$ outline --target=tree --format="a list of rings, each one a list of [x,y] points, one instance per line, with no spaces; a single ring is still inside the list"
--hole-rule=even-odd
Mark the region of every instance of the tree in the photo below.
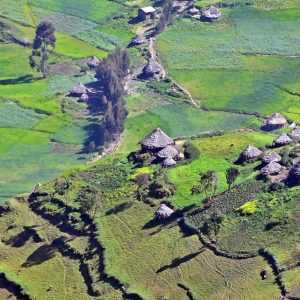
[[[56,38],[54,34],[55,30],[54,26],[48,21],[44,21],[40,23],[36,29],[35,38],[33,44],[33,49],[31,54],[29,57],[29,63],[32,68],[36,68],[38,72],[42,73],[44,78],[46,78],[48,74],[47,60],[49,59],[49,55],[50,48],[55,49]]]
[[[207,198],[208,196],[211,201],[215,195],[217,188],[219,178],[218,174],[212,171],[209,171],[205,173],[200,177],[199,185],[198,187],[200,192],[204,192]]]
[[[95,189],[87,188],[82,190],[81,190],[78,196],[78,201],[80,204],[81,209],[84,213],[88,213],[94,220],[94,218],[99,207],[99,204],[101,200],[101,195]]]
[[[239,170],[233,167],[231,167],[226,170],[226,178],[228,186],[229,191],[234,184],[237,178],[240,174]]]
[[[205,215],[203,217],[203,223],[202,228],[203,232],[211,237],[211,236],[213,233],[216,238],[218,236],[221,228],[222,222],[223,222],[225,218],[223,214],[222,213],[218,211],[214,211],[211,216]]]

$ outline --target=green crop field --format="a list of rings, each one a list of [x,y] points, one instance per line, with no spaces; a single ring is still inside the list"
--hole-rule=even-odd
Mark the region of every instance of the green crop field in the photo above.
[[[282,10],[263,10],[255,8],[222,9],[224,16],[223,20],[213,24],[205,24],[187,19],[180,20],[169,29],[159,36],[157,46],[163,60],[171,76],[186,87],[203,106],[209,108],[253,112],[268,115],[276,111],[280,111],[294,119],[299,120],[298,112],[299,96],[291,94],[299,92],[299,48],[300,38],[298,28],[300,23],[299,8],[294,8]]]

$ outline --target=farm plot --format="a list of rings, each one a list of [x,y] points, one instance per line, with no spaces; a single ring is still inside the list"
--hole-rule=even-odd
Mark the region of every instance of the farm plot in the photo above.
[[[266,115],[279,111],[300,121],[297,109],[299,105],[299,96],[296,95],[299,90],[299,73],[300,37],[298,29],[300,23],[299,8],[282,10],[261,10],[249,7],[245,8],[224,9],[225,19],[213,24],[206,24],[186,19],[179,20],[158,38],[157,46],[163,61],[172,77],[184,86],[207,108],[254,112]]]

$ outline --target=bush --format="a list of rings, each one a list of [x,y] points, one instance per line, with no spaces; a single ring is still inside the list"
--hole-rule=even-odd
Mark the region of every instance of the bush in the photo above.
[[[187,142],[183,145],[184,149],[184,154],[187,160],[192,161],[193,161],[199,158],[200,156],[200,152],[198,148],[192,143],[191,142]]]

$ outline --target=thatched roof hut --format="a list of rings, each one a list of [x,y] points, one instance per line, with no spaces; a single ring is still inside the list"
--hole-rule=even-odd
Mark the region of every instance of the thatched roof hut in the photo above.
[[[293,141],[292,140],[287,134],[282,134],[280,135],[274,140],[273,145],[276,146],[284,146],[289,144]]]
[[[147,40],[144,36],[138,35],[131,41],[130,45],[132,46],[136,46],[139,45],[144,44],[148,41]]]
[[[213,6],[209,6],[203,13],[201,17],[202,22],[203,21],[207,21],[211,22],[212,21],[220,18],[221,17],[221,13],[219,9]]]
[[[168,146],[161,150],[157,153],[157,156],[161,158],[166,158],[168,157],[175,158],[179,153],[175,148],[170,145],[168,145]]]
[[[89,100],[89,98],[88,94],[85,93],[81,95],[80,100],[80,101],[85,102]]]
[[[86,94],[87,92],[87,88],[81,83],[80,83],[72,89],[70,90],[70,94],[73,96],[81,96],[82,94]]]
[[[142,148],[147,149],[162,149],[170,145],[174,145],[174,140],[171,138],[159,128],[157,128],[153,131],[147,136],[139,142]]]
[[[290,138],[295,139],[299,139],[300,137],[300,127],[298,126],[297,126],[288,134]]]
[[[158,219],[165,219],[170,217],[174,212],[174,210],[169,207],[165,204],[161,204],[159,208],[156,212],[155,214]]]
[[[300,162],[298,162],[298,163],[294,165],[290,171],[288,176],[288,180],[291,184],[295,184],[299,185],[300,183]]]
[[[260,170],[260,175],[266,176],[269,175],[276,175],[280,173],[282,171],[283,167],[284,166],[282,166],[276,162],[271,162]]]
[[[262,154],[262,150],[261,152],[259,149],[252,145],[250,145],[242,152],[241,157],[244,160],[249,160],[257,158]]]
[[[167,167],[175,166],[176,165],[176,161],[172,158],[171,157],[167,157],[167,159],[166,157],[162,163],[162,166]]]
[[[274,151],[269,152],[268,154],[264,155],[262,159],[263,163],[268,164],[272,162],[280,162],[282,158],[281,157],[279,154]]]
[[[199,9],[195,8],[197,7],[193,7],[189,9],[188,12],[188,13],[192,15],[196,15],[200,13]]]
[[[87,65],[92,69],[96,68],[100,63],[99,59],[98,58],[94,56],[93,58],[92,56],[92,58],[88,60]]]
[[[263,126],[263,129],[268,130],[274,130],[285,127],[287,124],[287,120],[279,113],[274,113],[270,118],[266,120]]]
[[[143,76],[146,78],[152,78],[161,79],[165,77],[166,73],[163,67],[158,63],[154,60],[150,59],[148,63],[143,69]]]

